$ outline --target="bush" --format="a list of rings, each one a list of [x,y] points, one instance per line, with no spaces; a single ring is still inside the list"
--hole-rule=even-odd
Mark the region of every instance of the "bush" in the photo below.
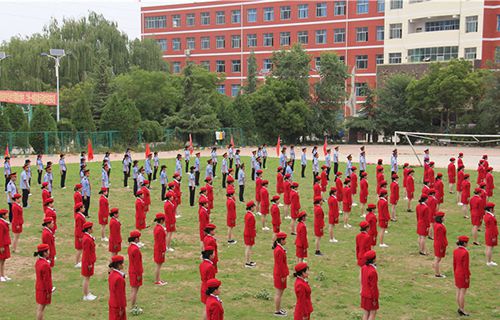
[[[158,121],[150,120],[145,120],[140,123],[140,125],[139,129],[142,131],[143,139],[146,142],[158,142],[163,140],[163,136],[164,130],[163,128]]]
[[[72,122],[70,120],[66,119],[61,119],[57,124],[57,130],[61,132],[72,132],[76,131],[76,129]]]
[[[50,134],[46,135],[37,133],[40,132],[57,132],[57,126],[56,122],[50,113],[47,106],[36,106],[34,110],[33,116],[31,120],[30,127],[32,133],[30,139],[30,143],[36,153],[43,153],[45,150],[45,139],[47,139],[47,145],[56,145],[56,134]]]
[[[119,98],[116,94],[108,98],[102,113],[100,123],[100,129],[104,131],[113,130],[120,131],[124,143],[131,145],[137,143],[137,130],[139,129],[139,125],[141,121],[141,116],[133,101],[127,98]]]

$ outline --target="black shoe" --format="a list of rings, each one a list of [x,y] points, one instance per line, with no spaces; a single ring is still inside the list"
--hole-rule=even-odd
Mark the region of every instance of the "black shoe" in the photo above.
[[[428,239],[433,240],[433,237],[429,236],[428,235]]]
[[[469,314],[459,309],[457,311],[460,316],[469,316]]]
[[[287,313],[282,310],[278,311],[277,311],[273,314],[276,316],[282,317],[286,317],[287,315]]]
[[[478,246],[481,244],[477,242],[473,242],[473,245]]]
[[[410,209],[407,209],[407,212],[414,212]]]
[[[421,252],[420,250],[419,254],[423,256],[427,256],[428,254],[424,252]]]
[[[297,234],[293,232],[290,234],[294,236]]]
[[[315,251],[315,255],[318,256],[323,256],[323,255],[320,250],[316,250],[318,251]]]

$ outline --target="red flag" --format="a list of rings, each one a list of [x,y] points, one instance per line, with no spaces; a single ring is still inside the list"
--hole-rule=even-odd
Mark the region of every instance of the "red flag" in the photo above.
[[[88,161],[89,161],[93,160],[94,156],[92,145],[91,139],[89,137],[88,141],[88,145],[87,148],[88,148],[87,152],[88,156]]]
[[[4,157],[9,157],[10,159],[10,156],[8,144],[7,143],[4,155]]]
[[[325,136],[323,148],[324,155],[326,156],[327,152],[327,137]]]
[[[145,152],[145,157],[146,159],[151,152],[150,151],[149,143],[146,143]]]
[[[280,136],[278,136],[278,138],[276,148],[276,153],[279,158],[281,147],[281,143]]]
[[[189,134],[189,150],[190,154],[192,154],[194,150],[192,138],[191,134]]]
[[[233,137],[231,134],[231,138],[230,142],[231,146],[235,147],[234,146],[234,142]]]

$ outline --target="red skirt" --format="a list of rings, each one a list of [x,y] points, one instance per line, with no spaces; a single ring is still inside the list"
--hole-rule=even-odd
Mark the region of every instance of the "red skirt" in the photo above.
[[[274,287],[277,289],[283,290],[287,288],[287,280],[286,280],[283,282],[282,282],[280,277],[278,277],[274,276]]]
[[[0,253],[0,260],[6,260],[10,258],[11,256],[10,252],[10,248],[9,245],[7,245],[3,247],[4,249],[3,253]]]
[[[109,320],[126,320],[126,308],[115,308],[109,307]]]
[[[41,290],[36,290],[36,300],[37,304],[44,305],[50,305],[51,303],[51,299],[52,293],[47,294],[47,293]]]
[[[329,224],[331,225],[335,225],[339,223],[339,214],[329,214]]]
[[[388,227],[388,220],[379,220],[378,223],[379,227],[382,228],[387,229]]]
[[[378,299],[361,297],[361,308],[367,311],[378,310],[379,308],[379,304]]]
[[[352,207],[352,203],[343,202],[342,204],[343,212],[350,212]]]
[[[446,254],[446,247],[444,246],[434,246],[434,253],[435,257],[444,258]]]
[[[104,215],[98,215],[99,224],[102,225],[107,225],[108,223],[108,216]]]
[[[76,250],[81,250],[83,249],[83,245],[82,238],[79,238],[75,237],[74,239],[75,241],[74,246]]]
[[[87,277],[93,276],[94,274],[94,264],[87,264],[82,262],[81,267],[81,275]]]
[[[429,232],[429,227],[423,223],[418,223],[417,226],[417,234],[420,236],[428,236]]]
[[[167,225],[166,226],[166,232],[175,232],[176,230],[176,225],[174,224],[169,224]]]
[[[255,237],[250,237],[244,236],[244,241],[245,245],[249,246],[253,246],[255,243]]]
[[[15,224],[17,225],[12,225],[12,232],[16,234],[21,234],[23,230],[23,225],[21,224]]]
[[[299,258],[307,258],[307,250],[308,252],[307,248],[300,247],[296,246],[296,257]]]
[[[273,223],[273,232],[275,233],[279,233],[280,231],[280,225],[274,225]]]
[[[480,214],[472,214],[471,217],[471,222],[473,226],[479,226],[477,227],[481,226],[482,222],[482,218]]]
[[[488,246],[493,247],[498,245],[498,235],[490,235],[489,232],[486,232],[485,235],[485,245]]]
[[[133,287],[138,287],[142,286],[143,282],[143,278],[142,275],[136,274],[130,274],[129,278],[130,286]],[[137,278],[140,276],[140,279]]]
[[[161,264],[165,262],[165,252],[156,252],[155,250],[154,255],[154,262],[158,264]]]
[[[470,283],[470,279],[469,276],[461,275],[456,275],[455,273],[455,286],[460,289],[463,288],[469,288]]]
[[[315,224],[314,229],[314,233],[316,237],[322,237],[324,234],[323,227],[317,226]]]
[[[236,217],[232,216],[229,216],[228,214],[226,221],[227,226],[232,228],[236,226]]]
[[[110,252],[117,253],[121,251],[121,242],[114,242],[110,241],[108,245],[108,251]]]

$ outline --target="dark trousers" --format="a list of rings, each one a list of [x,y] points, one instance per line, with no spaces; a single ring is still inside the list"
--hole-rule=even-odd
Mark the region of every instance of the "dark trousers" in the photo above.
[[[61,176],[60,187],[63,188],[65,187],[66,176],[66,172],[65,170],[61,172]]]
[[[108,168],[108,172],[107,173],[108,179],[110,179],[111,172],[111,168]]]
[[[131,165],[133,164],[129,163],[128,166],[128,177],[130,177],[131,169]]]
[[[9,176],[5,176],[5,191],[7,191],[7,186],[10,181],[10,177]]]
[[[85,209],[84,214],[87,218],[88,217],[88,213],[90,205],[90,196],[85,199],[85,197],[83,197],[83,204]]]
[[[194,206],[195,194],[196,187],[189,187],[189,202],[191,207],[193,207]]]
[[[338,171],[338,162],[334,162],[334,174],[336,175]]]
[[[12,203],[8,203],[9,209],[9,222],[12,222],[12,216],[13,218],[12,211]]]
[[[134,196],[136,195],[138,187],[137,184],[137,179],[133,179],[134,181],[133,192]]]
[[[226,189],[224,188],[226,188],[226,183],[227,173],[223,173],[222,176],[222,188]]]
[[[236,167],[235,172],[235,177],[234,175],[235,179],[238,179],[239,169],[239,165],[234,166]]]
[[[154,167],[153,176],[153,180],[156,181],[157,177],[158,167],[156,166]]]
[[[233,158],[230,158],[229,161],[229,168],[232,168],[233,166]]]
[[[263,157],[263,167],[265,170],[266,166],[267,157]]]
[[[255,181],[255,168],[252,168],[251,177],[252,181]]]
[[[151,183],[152,179],[152,173],[148,173],[148,181],[150,181]]]
[[[195,171],[195,185],[198,186],[199,186],[200,172],[201,171]]]
[[[166,196],[166,191],[167,185],[165,184],[160,185],[162,186],[161,191],[161,200],[164,201],[166,199],[165,194]]]
[[[128,178],[129,176],[127,172],[125,171],[122,173],[124,174],[124,178],[123,183],[124,183],[124,187],[127,187],[128,185]]]
[[[293,159],[291,164],[291,168],[293,172],[294,171],[294,167],[295,159]]]
[[[28,207],[28,203],[29,191],[28,189],[22,189],[22,204],[23,208],[24,208]]]
[[[316,180],[316,176],[317,177],[319,173],[317,172],[313,172],[313,184],[314,184]]]
[[[41,184],[42,174],[43,171],[42,170],[38,170],[38,176],[37,181],[39,185]]]
[[[214,163],[213,166],[213,176],[215,177],[218,175],[216,174],[217,170],[216,172],[217,167],[217,163]]]
[[[185,160],[185,172],[188,173],[189,171],[189,160]]]
[[[327,179],[329,182],[330,178],[330,175],[331,167],[327,167],[326,171],[327,175]]]
[[[305,173],[306,165],[302,165],[301,176],[303,178],[305,178]]]
[[[244,192],[245,186],[243,185],[239,185],[239,201],[244,202]]]

